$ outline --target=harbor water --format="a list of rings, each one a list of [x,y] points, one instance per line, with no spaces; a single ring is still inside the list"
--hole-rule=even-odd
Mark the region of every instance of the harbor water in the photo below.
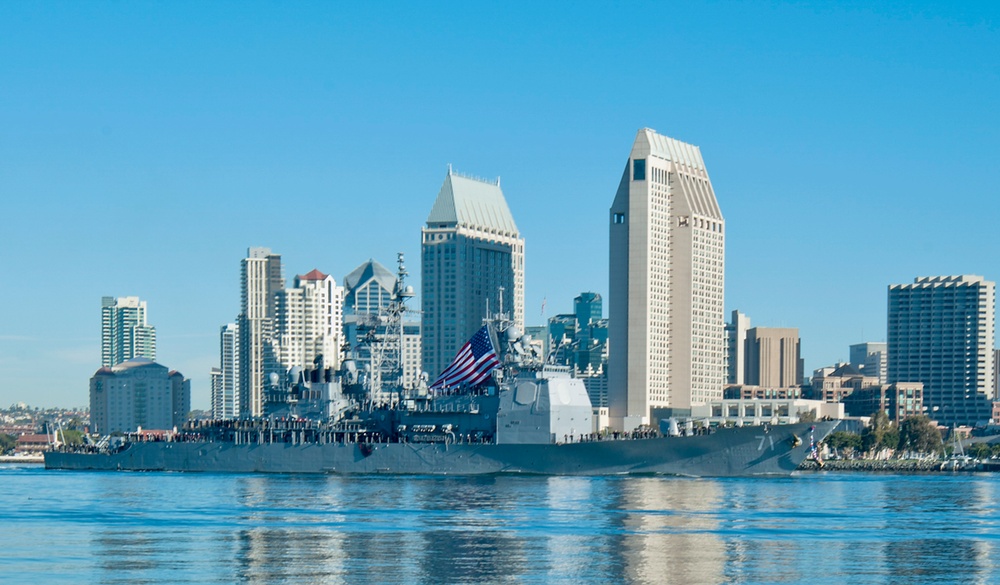
[[[0,464],[4,498],[0,513],[0,582],[31,583],[509,583],[1000,583],[1000,474],[927,474],[803,473],[787,478],[696,479],[661,477],[474,477],[182,474],[48,471],[37,465]]]

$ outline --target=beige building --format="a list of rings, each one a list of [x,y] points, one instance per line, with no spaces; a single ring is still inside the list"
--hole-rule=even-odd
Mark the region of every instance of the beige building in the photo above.
[[[612,427],[628,429],[644,423],[651,424],[671,412],[682,413],[693,405],[721,398],[726,375],[723,305],[725,224],[699,148],[656,133],[648,128],[638,131],[610,212],[609,355],[609,411]]]
[[[747,330],[745,358],[745,384],[774,388],[785,388],[802,385],[804,364],[800,352],[800,342],[797,328],[774,328],[756,327]]]

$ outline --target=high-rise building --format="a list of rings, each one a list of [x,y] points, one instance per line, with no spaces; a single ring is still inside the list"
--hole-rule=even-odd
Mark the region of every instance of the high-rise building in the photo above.
[[[240,392],[240,350],[239,346],[240,340],[238,323],[229,323],[220,328],[220,366],[212,370],[212,414],[214,419],[231,419],[240,417],[240,404],[239,400]]]
[[[135,432],[139,427],[146,429],[166,430],[182,427],[186,421],[190,410],[190,382],[179,373],[144,357],[136,357],[111,367],[101,367],[90,380],[90,409],[93,432],[103,434],[118,432]]]
[[[382,310],[387,308],[391,299],[395,285],[396,275],[374,259],[369,259],[343,278],[343,283],[345,291],[344,308],[344,315],[376,315]]]
[[[241,261],[241,312],[237,321],[240,338],[239,379],[240,416],[262,416],[263,410],[265,376],[280,369],[276,358],[273,334],[276,294],[284,288],[280,255],[272,253],[269,248],[254,247],[248,249],[247,257]]]
[[[991,401],[994,397],[995,283],[975,275],[918,277],[912,284],[896,284],[888,286],[888,383],[923,382],[923,403],[930,417],[945,425],[973,425],[991,418]]]
[[[155,361],[156,355],[156,328],[147,324],[147,304],[134,295],[126,297],[102,297],[102,367],[111,367],[135,357],[145,357]]]
[[[755,327],[747,330],[745,384],[773,388],[785,388],[802,385],[804,364],[801,355],[800,341],[797,328],[775,328]]]
[[[600,321],[603,316],[603,307],[602,298],[600,294],[593,292],[583,292],[574,299],[574,304],[578,327],[578,331],[584,331],[590,323]]]
[[[277,291],[275,298],[275,339],[279,354],[279,363],[284,370],[297,366],[304,369],[312,369],[318,366],[322,369],[339,367],[343,318],[342,308],[343,298],[343,289],[336,285],[334,278],[317,270],[313,270],[306,275],[296,275],[294,287]],[[322,364],[317,363],[322,356]]]
[[[609,361],[609,417],[613,426],[627,428],[659,419],[664,415],[688,411],[692,404],[721,399],[726,376],[723,304],[725,224],[699,148],[644,128],[637,134],[610,212]]]
[[[726,364],[727,368],[727,378],[726,383],[730,385],[745,385],[746,353],[746,345],[747,333],[751,326],[751,319],[746,315],[734,309],[730,322],[725,325],[727,348]]]
[[[500,187],[499,180],[487,181],[458,174],[449,170],[422,232],[422,269],[421,290],[423,368],[433,380],[450,362],[458,350],[482,325],[489,312],[505,311],[518,327],[524,327],[524,244]]]
[[[865,375],[870,376],[877,377],[880,384],[885,383],[887,375],[887,344],[884,342],[865,342],[849,345],[849,351],[850,363]]]
[[[221,368],[214,366],[210,369],[210,398],[212,418],[217,419],[223,418],[218,414],[224,409],[222,384],[223,382]]]

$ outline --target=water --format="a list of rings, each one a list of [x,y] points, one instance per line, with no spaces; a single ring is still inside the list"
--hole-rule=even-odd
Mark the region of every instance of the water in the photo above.
[[[1000,583],[1000,475],[880,475],[823,473],[776,479],[697,479],[650,477],[362,477],[45,471],[36,465],[0,465],[0,583],[625,583]]]

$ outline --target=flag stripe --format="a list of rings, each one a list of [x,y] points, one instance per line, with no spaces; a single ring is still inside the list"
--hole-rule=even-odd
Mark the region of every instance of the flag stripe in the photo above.
[[[448,386],[456,386],[466,384],[474,386],[484,382],[489,376],[493,369],[499,366],[499,360],[490,338],[488,329],[485,325],[459,349],[452,361],[429,388],[438,389]]]

